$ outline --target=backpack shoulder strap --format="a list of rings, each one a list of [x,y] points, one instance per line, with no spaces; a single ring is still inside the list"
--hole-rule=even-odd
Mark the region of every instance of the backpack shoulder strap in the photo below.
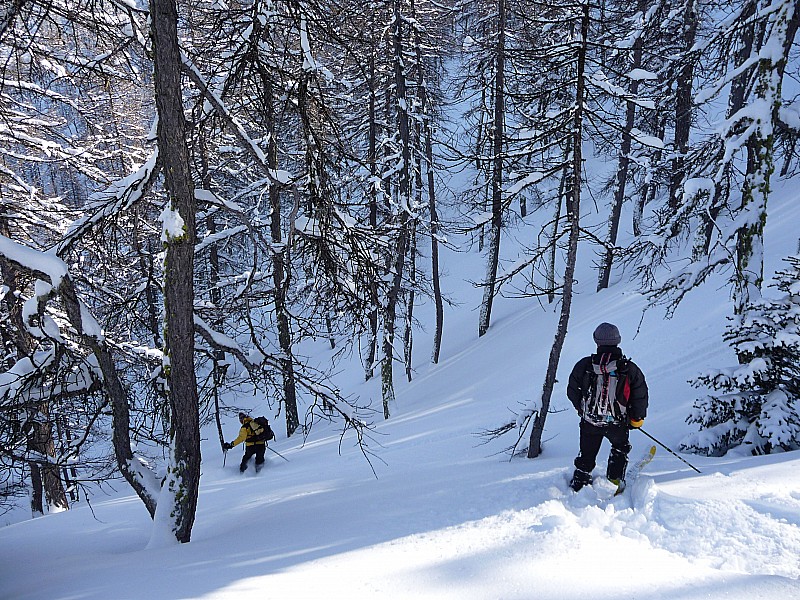
[[[581,389],[585,400],[594,395],[597,377],[593,364],[593,354],[584,358],[584,369],[581,384]]]

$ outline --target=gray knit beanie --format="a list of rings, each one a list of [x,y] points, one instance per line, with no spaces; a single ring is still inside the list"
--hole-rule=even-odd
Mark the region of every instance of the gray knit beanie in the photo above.
[[[617,346],[621,341],[620,333],[617,327],[612,324],[604,322],[599,325],[595,330],[593,334],[593,339],[598,346]]]

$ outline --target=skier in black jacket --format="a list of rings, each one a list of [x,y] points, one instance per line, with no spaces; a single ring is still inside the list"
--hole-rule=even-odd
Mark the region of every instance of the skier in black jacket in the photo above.
[[[646,416],[648,401],[648,388],[642,371],[634,362],[624,357],[619,345],[621,338],[618,328],[611,323],[601,323],[594,332],[593,337],[597,347],[597,352],[578,361],[570,374],[566,393],[581,418],[580,425],[580,452],[574,463],[576,468],[569,486],[576,491],[592,483],[592,474],[603,439],[608,439],[611,445],[606,475],[608,479],[618,484],[625,476],[628,455],[631,449],[629,441],[629,429],[641,427]]]

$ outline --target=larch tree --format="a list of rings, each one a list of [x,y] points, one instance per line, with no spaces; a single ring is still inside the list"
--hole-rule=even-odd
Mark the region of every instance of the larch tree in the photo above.
[[[600,261],[597,290],[605,289],[609,286],[615,255],[623,205],[630,194],[630,181],[642,153],[636,150],[636,146],[642,146],[644,137],[636,126],[643,120],[640,116],[637,120],[637,112],[650,111],[655,106],[652,99],[639,97],[643,82],[657,78],[656,74],[646,69],[651,62],[645,52],[645,46],[648,40],[649,10],[654,3],[649,0],[638,0],[636,7],[625,9],[626,2],[616,8],[619,18],[614,20],[620,27],[611,27],[611,33],[602,42],[609,47],[610,56],[605,63],[612,75],[603,74],[608,77],[606,90],[613,101],[621,101],[624,107],[624,118],[619,124],[610,123],[611,127],[620,129],[619,149],[612,190],[612,196],[607,235],[604,240],[605,252]]]
[[[528,458],[535,458],[542,453],[542,437],[548,413],[561,353],[566,336],[571,311],[574,277],[580,233],[580,206],[582,183],[583,158],[582,151],[586,116],[585,109],[587,94],[587,56],[589,51],[590,21],[591,11],[588,1],[560,5],[565,27],[572,27],[563,49],[573,70],[574,102],[565,115],[562,124],[571,139],[572,155],[565,157],[569,165],[569,190],[566,201],[566,216],[568,235],[559,320],[553,344],[550,351],[541,397],[533,416],[527,454]]]
[[[178,40],[178,15],[175,0],[150,0],[154,61],[154,84],[158,121],[158,148],[163,167],[167,196],[164,210],[160,217],[162,224],[162,240],[165,246],[164,283],[164,367],[171,410],[170,459],[155,515],[155,527],[150,546],[163,543],[161,525],[166,526],[177,541],[185,543],[190,541],[196,511],[200,477],[200,438],[199,407],[194,357],[194,265],[196,213],[193,183],[186,140],[186,123],[184,114],[181,52]]]
[[[85,471],[84,476],[108,477],[108,469],[97,460],[94,467],[84,457],[97,432],[95,425],[105,407],[100,390],[113,385],[115,373],[107,373],[105,387],[99,371],[111,363],[103,338],[81,326],[86,310],[81,298],[92,278],[78,274],[76,283],[37,271],[37,261],[19,261],[19,254],[36,257],[35,252],[47,249],[91,271],[94,265],[86,255],[75,254],[62,239],[90,228],[90,218],[67,231],[65,226],[80,215],[93,187],[110,185],[113,172],[126,166],[115,126],[119,121],[118,104],[109,82],[116,81],[128,90],[128,40],[119,27],[131,14],[107,14],[99,20],[92,6],[32,2],[13,4],[2,25],[4,103],[0,107],[7,127],[2,132],[0,182],[3,189],[4,236],[16,240],[3,260],[3,274],[16,288],[14,295],[6,296],[19,350],[8,370],[12,372],[26,360],[37,367],[26,370],[26,377],[12,377],[1,393],[11,406],[36,396],[44,403],[24,422],[35,427],[31,438],[35,453],[49,462],[43,482],[50,508],[66,508],[64,489],[53,474],[75,474],[75,470],[62,468],[68,461]],[[120,471],[130,474],[126,460],[131,454],[127,421],[119,423],[121,444]],[[37,307],[22,321],[13,319],[21,302]],[[74,37],[62,36],[65,23],[77,33]],[[78,57],[103,54],[103,60],[83,61]],[[65,331],[68,322],[78,335]]]
[[[728,90],[727,107],[707,143],[698,145],[685,157],[686,177],[682,186],[678,211],[658,212],[662,218],[649,235],[636,242],[634,253],[645,266],[640,272],[646,273],[654,302],[666,302],[672,310],[689,291],[703,284],[712,273],[729,267],[735,314],[744,314],[749,300],[758,298],[763,277],[763,236],[771,178],[774,168],[776,131],[782,127],[782,79],[796,30],[795,2],[776,2],[760,12],[746,2],[708,39],[701,57],[707,77],[695,97],[698,108],[718,114],[721,92]],[[687,265],[657,284],[654,271],[689,239],[693,243]]]

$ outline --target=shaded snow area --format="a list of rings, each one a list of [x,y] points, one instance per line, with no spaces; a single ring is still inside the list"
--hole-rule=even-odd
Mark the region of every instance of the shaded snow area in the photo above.
[[[0,597],[12,599],[265,598],[567,598],[681,598],[800,599],[800,458],[790,455],[732,460],[697,460],[708,474],[692,475],[661,454],[623,496],[613,497],[614,487],[596,473],[596,484],[574,495],[568,488],[567,457],[506,461],[486,457],[466,436],[452,437],[451,418],[469,408],[470,402],[453,402],[437,411],[422,411],[405,419],[405,434],[386,444],[387,462],[375,480],[354,451],[335,458],[336,438],[321,438],[302,449],[284,441],[274,445],[291,463],[272,456],[264,472],[239,476],[230,460],[224,471],[213,456],[207,456],[196,528],[191,544],[148,551],[149,523],[139,500],[124,496],[62,513],[0,529]],[[424,422],[440,424],[416,435],[411,432]]]
[[[516,441],[515,431],[491,441],[479,434],[512,421],[539,397],[559,310],[530,299],[497,298],[489,333],[476,337],[480,291],[465,282],[481,272],[483,257],[476,251],[446,254],[444,287],[460,303],[447,309],[442,360],[437,366],[426,363],[431,325],[414,338],[418,356],[413,382],[407,384],[397,368],[397,399],[388,422],[381,419],[379,381],[363,382],[358,358],[339,364],[336,385],[377,409],[368,464],[349,433],[342,438],[335,424],[318,423],[306,438],[284,436],[280,422],[263,398],[253,398],[252,413],[268,415],[279,438],[270,445],[288,460],[268,451],[266,467],[259,473],[238,474],[239,447],[228,454],[226,467],[213,428],[204,430],[202,481],[192,543],[147,550],[152,526],[143,504],[119,481],[68,511],[31,520],[22,512],[5,515],[0,532],[0,598],[12,600],[311,599],[427,598],[469,600],[671,599],[800,600],[800,453],[753,457],[744,448],[719,458],[682,455],[703,472],[699,474],[659,446],[654,459],[621,497],[604,477],[609,445],[602,447],[593,486],[574,494],[567,486],[578,447],[578,419],[565,396],[566,377],[577,359],[594,350],[591,335],[599,321],[619,324],[623,350],[643,368],[650,388],[650,408],[644,429],[675,450],[691,429],[684,421],[700,392],[686,382],[703,370],[736,364],[735,354],[720,339],[731,309],[726,288],[714,281],[690,296],[669,321],[658,308],[642,313],[644,301],[633,286],[620,282],[596,295],[592,252],[583,250],[573,311],[544,438],[544,452],[538,459],[510,458],[504,450]],[[781,229],[767,233],[784,246],[767,247],[770,274],[796,243],[800,206],[775,203]],[[642,433],[631,432],[632,460],[644,455],[652,443]],[[223,420],[227,440],[234,438],[239,425],[233,414]],[[327,355],[322,343],[302,350],[322,363]],[[432,307],[423,305],[415,315],[429,325]]]

